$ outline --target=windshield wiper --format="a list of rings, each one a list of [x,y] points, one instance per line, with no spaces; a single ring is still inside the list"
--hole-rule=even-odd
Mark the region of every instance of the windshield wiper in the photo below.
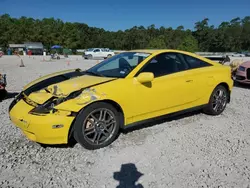
[[[105,76],[99,73],[91,72],[93,71],[85,71],[85,73],[90,74],[96,76],[105,77]]]

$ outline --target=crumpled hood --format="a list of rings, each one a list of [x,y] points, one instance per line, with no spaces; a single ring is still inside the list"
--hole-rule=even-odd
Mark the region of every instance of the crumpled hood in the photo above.
[[[71,92],[76,91],[82,88],[84,88],[98,84],[111,80],[115,79],[113,78],[103,77],[99,77],[87,75],[85,75],[65,81],[61,82],[62,83],[54,84],[52,85],[47,87],[47,90],[55,96],[66,96],[71,93]]]
[[[78,90],[96,85],[107,82],[108,81],[114,80],[114,78],[102,77],[92,76],[88,75],[84,75],[82,76],[76,77],[71,79],[54,84],[50,85],[44,89],[34,92],[29,95],[29,99],[39,104],[42,104],[53,96],[60,97],[65,97],[69,95],[71,93]]]

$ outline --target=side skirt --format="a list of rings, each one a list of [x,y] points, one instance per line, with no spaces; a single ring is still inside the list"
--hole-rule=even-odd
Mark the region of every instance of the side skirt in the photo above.
[[[121,128],[125,130],[128,129],[136,127],[140,125],[150,123],[156,121],[157,121],[168,118],[174,117],[179,115],[183,115],[183,114],[192,112],[200,110],[204,108],[207,104],[203,105],[202,105],[195,107],[194,107],[187,109],[181,111],[175,112],[168,114],[156,117],[144,120],[136,122],[126,125],[122,126]]]

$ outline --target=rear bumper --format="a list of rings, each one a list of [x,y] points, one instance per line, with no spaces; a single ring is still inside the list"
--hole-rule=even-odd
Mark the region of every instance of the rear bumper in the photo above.
[[[22,100],[21,100],[15,104],[10,111],[9,114],[11,120],[17,127],[21,129],[25,136],[29,139],[36,142],[44,144],[64,144],[68,143],[68,133],[71,125],[74,119],[74,117],[58,115],[50,114],[42,116],[35,115],[29,114],[29,112],[33,107],[29,105]]]

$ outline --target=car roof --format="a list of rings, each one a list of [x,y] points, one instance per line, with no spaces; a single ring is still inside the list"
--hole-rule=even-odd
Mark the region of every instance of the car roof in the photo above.
[[[177,52],[187,54],[191,54],[196,55],[196,54],[185,51],[173,49],[134,49],[136,50],[131,50],[128,52],[133,52],[144,53],[148,53],[152,54],[156,53],[171,52]]]
[[[216,65],[220,64],[207,58],[201,56],[195,53],[190,52],[186,51],[179,50],[173,49],[136,49],[134,50],[129,50],[128,52],[146,53],[148,53],[152,55],[156,55],[160,53],[171,52],[175,52],[184,54],[192,56],[199,59],[210,63],[214,65]]]

